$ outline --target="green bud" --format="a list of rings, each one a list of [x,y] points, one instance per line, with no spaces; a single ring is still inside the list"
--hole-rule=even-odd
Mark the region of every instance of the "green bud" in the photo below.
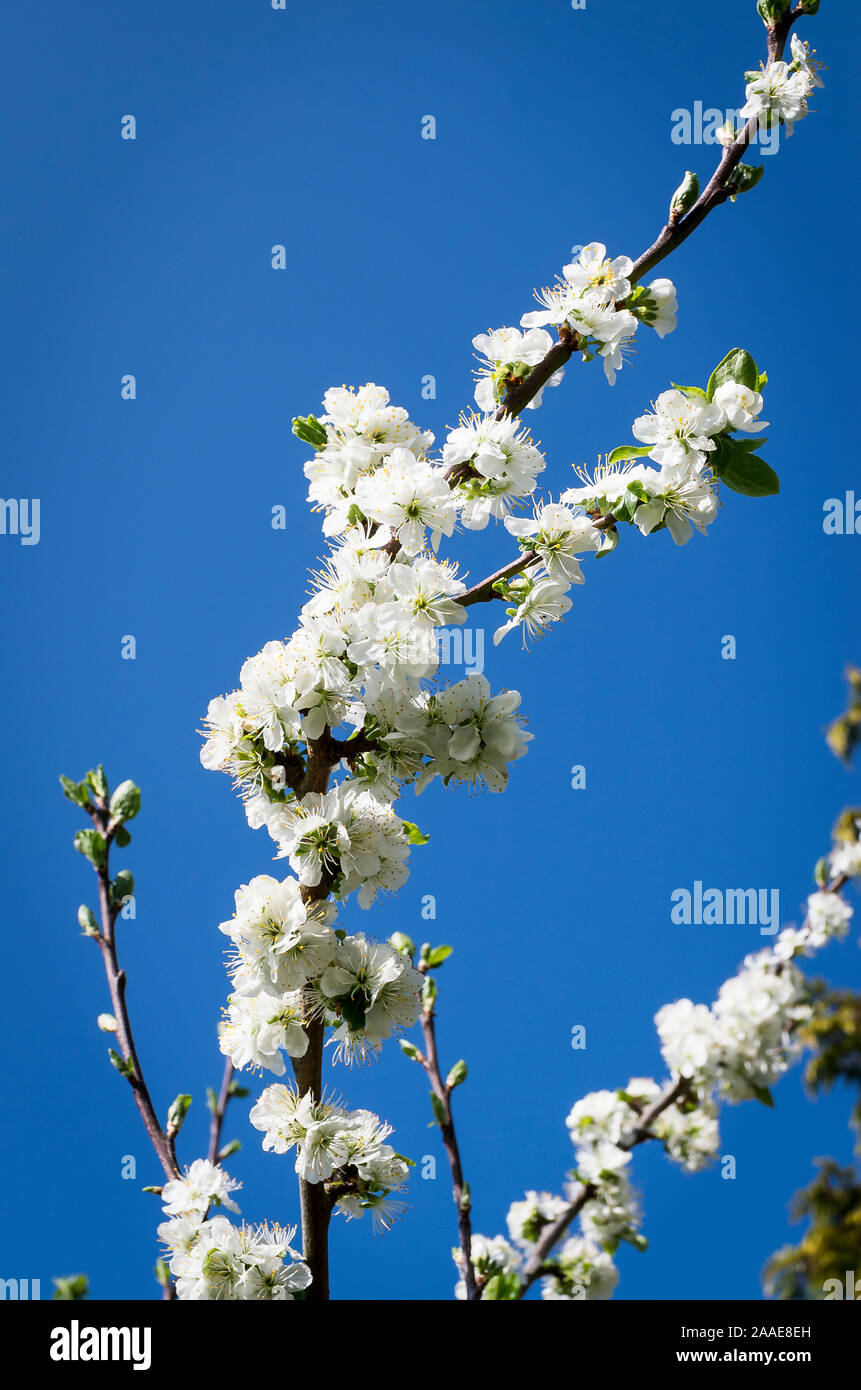
[[[459,1206],[462,1211],[469,1211],[471,1208],[471,1193],[469,1185],[466,1181],[463,1185]]]
[[[467,1065],[462,1058],[451,1068],[446,1079],[446,1085],[449,1090],[453,1089],[464,1082],[467,1079],[468,1071]]]
[[[249,1089],[241,1085],[233,1079],[229,1084],[228,1089],[228,1095],[233,1098],[247,1098],[250,1093]]]
[[[803,14],[814,15],[818,13],[820,4],[820,0],[799,0],[800,8]]]
[[[218,1098],[215,1090],[211,1087],[206,1087],[207,1107],[212,1114],[216,1114],[218,1109]]]
[[[324,447],[327,441],[327,436],[325,428],[316,417],[310,415],[306,417],[294,417],[292,424],[292,431],[295,436],[304,442],[312,446],[316,451]]]
[[[218,1161],[222,1162],[227,1158],[241,1149],[241,1143],[238,1139],[234,1139],[221,1149],[217,1156]]]
[[[669,217],[671,223],[678,221],[696,202],[699,195],[699,181],[696,172],[688,170],[682,182],[675,191],[671,199]]]
[[[431,1106],[434,1117],[434,1122],[442,1127],[446,1122],[446,1115],[445,1108],[442,1102],[435,1092],[431,1092],[430,1095]]]
[[[126,780],[115,790],[110,802],[110,814],[113,819],[119,822],[124,822],[133,819],[140,811],[141,797],[140,789],[130,780]]]
[[[164,1288],[168,1287],[170,1283],[170,1272],[168,1264],[162,1259],[158,1259],[154,1267],[154,1271],[155,1277],[160,1286]]]
[[[757,11],[766,26],[772,26],[788,12],[791,0],[758,0]]]
[[[825,888],[829,881],[829,872],[828,861],[824,858],[820,858],[817,862],[814,871],[814,877],[815,881],[820,888]]]
[[[172,1137],[180,1131],[192,1101],[191,1095],[185,1094],[179,1094],[169,1108],[167,1120],[167,1134]]]
[[[83,904],[78,908],[77,919],[79,924],[84,934],[94,938],[100,935],[99,929],[93,913],[90,908]]]
[[[430,1012],[439,992],[435,981],[431,976],[426,976],[423,983],[422,990],[422,1005],[424,1012]]]
[[[119,1073],[131,1081],[134,1076],[134,1066],[131,1059],[125,1060],[112,1048],[108,1050],[110,1059],[112,1064]]]
[[[764,166],[752,166],[741,162],[732,172],[726,180],[725,187],[733,198],[739,194],[749,191],[760,181],[764,173]]]
[[[402,1051],[410,1060],[418,1060],[419,1056],[419,1051],[417,1047],[406,1039],[400,1039],[399,1041]]]
[[[145,1193],[155,1195],[161,1195],[163,1191],[163,1186],[144,1186],[141,1190]]]
[[[413,959],[416,949],[415,944],[409,936],[402,932],[395,932],[389,939],[389,944],[399,953]]]
[[[107,800],[109,795],[109,788],[103,765],[100,764],[96,770],[88,772],[87,779],[95,795],[103,800]]]
[[[51,1298],[58,1301],[80,1301],[86,1299],[89,1291],[88,1277],[84,1274],[57,1277],[52,1280],[55,1287]]]
[[[103,867],[106,861],[107,853],[106,843],[102,835],[97,830],[82,830],[77,833],[74,839],[74,848],[83,855],[97,868]]]
[[[134,891],[134,878],[130,871],[124,869],[118,872],[111,885],[111,896],[114,903],[120,903],[125,899],[132,896]]]

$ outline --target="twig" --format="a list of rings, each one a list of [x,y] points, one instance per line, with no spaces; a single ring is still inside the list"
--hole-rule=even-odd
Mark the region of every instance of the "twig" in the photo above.
[[[435,1005],[433,998],[422,1013],[420,1020],[426,1051],[416,1050],[416,1059],[425,1070],[442,1110],[442,1117],[438,1122],[447,1156],[453,1184],[453,1199],[456,1205],[461,1259],[459,1263],[463,1277],[468,1301],[477,1300],[479,1293],[471,1253],[471,1198],[469,1189],[464,1179],[451,1102],[452,1087],[444,1081],[440,1069],[435,1032]],[[421,962],[418,968],[424,973]]]
[[[233,1080],[234,1069],[232,1060],[229,1056],[226,1060],[220,1089],[215,1106],[211,1113],[208,1155],[209,1161],[214,1164],[218,1163],[221,1143],[221,1134],[227,1106],[231,1097],[231,1084]]]
[[[172,1180],[179,1174],[173,1139],[169,1138],[158,1119],[144,1075],[134,1039],[126,998],[127,977],[125,971],[119,967],[117,954],[116,923],[121,904],[112,901],[109,857],[115,829],[111,822],[106,801],[100,797],[94,797],[95,804],[86,808],[95,828],[103,837],[105,844],[104,860],[96,870],[98,876],[101,931],[96,940],[101,952],[117,1026],[116,1035],[121,1056],[127,1067],[126,1075],[149,1137],[167,1179]]]

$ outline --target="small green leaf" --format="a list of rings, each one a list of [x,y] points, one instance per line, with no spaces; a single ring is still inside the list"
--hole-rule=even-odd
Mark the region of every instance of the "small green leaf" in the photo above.
[[[88,1276],[84,1274],[57,1277],[52,1280],[55,1287],[52,1296],[52,1300],[65,1301],[80,1301],[87,1298],[89,1290]]]
[[[516,1273],[505,1272],[493,1275],[484,1287],[481,1295],[482,1301],[514,1301],[520,1298],[520,1280]]]
[[[707,394],[702,388],[694,386],[685,386],[674,382],[670,384],[675,388],[687,396],[694,399],[707,400]]]
[[[61,774],[59,780],[65,797],[78,806],[85,808],[90,806],[88,782],[77,783]]]
[[[648,455],[652,446],[619,446],[613,449],[607,457],[607,463],[610,465],[620,462]]]
[[[122,903],[134,894],[134,878],[129,870],[119,870],[111,885],[111,900],[116,904]]]
[[[162,1259],[158,1259],[154,1267],[154,1271],[155,1277],[160,1286],[165,1288],[169,1286],[170,1282],[170,1272],[168,1264]]]
[[[683,180],[672,196],[670,204],[670,222],[676,221],[689,210],[696,202],[699,196],[699,180],[695,171],[687,170]]]
[[[722,360],[711,374],[706,390],[707,398],[711,403],[718,388],[729,381],[737,382],[752,390],[756,390],[760,374],[754,359],[745,349],[733,348]]]
[[[430,1012],[438,995],[438,988],[436,982],[432,976],[426,976],[423,982],[421,1000],[422,998],[422,1007],[424,1012]]]
[[[83,904],[78,908],[77,919],[79,924],[84,934],[91,937],[98,937],[100,933],[95,917],[91,909],[87,906]]]
[[[602,558],[612,553],[618,545],[619,537],[619,531],[614,527],[608,527],[604,532],[602,544],[595,554],[597,558]]]
[[[118,848],[124,848],[130,843],[132,838],[130,833],[123,825],[119,825],[114,832],[114,841]]]
[[[241,1150],[241,1142],[237,1139],[233,1139],[219,1151],[217,1157],[219,1162],[222,1162],[233,1154]]]
[[[411,1060],[418,1060],[419,1056],[419,1051],[417,1047],[406,1039],[400,1039],[399,1044],[404,1054]]]
[[[415,944],[409,936],[402,932],[394,932],[389,939],[389,944],[400,954],[406,956],[411,959],[414,957],[416,949]]]
[[[430,969],[437,968],[443,964],[445,960],[449,958],[453,951],[453,947],[444,944],[429,950],[427,955],[423,957]]]
[[[110,816],[121,823],[134,818],[140,810],[141,798],[140,789],[130,780],[125,780],[115,791],[110,801]]]
[[[96,796],[106,801],[109,795],[109,788],[103,765],[100,764],[96,770],[88,772],[87,776],[87,780]]]
[[[206,1087],[206,1099],[207,1107],[212,1114],[216,1114],[218,1110],[218,1098],[215,1090],[211,1087]]]
[[[131,1059],[125,1060],[122,1057],[116,1050],[112,1048],[108,1050],[111,1063],[120,1074],[131,1080],[134,1076],[134,1067]]]
[[[751,1085],[754,1097],[764,1105],[770,1108],[774,1108],[774,1100],[771,1091],[766,1087]]]
[[[78,831],[74,839],[74,848],[83,855],[97,868],[103,867],[106,861],[107,851],[105,840],[99,832],[91,829]]]
[[[247,1098],[250,1094],[249,1089],[238,1083],[234,1079],[229,1083],[228,1090],[228,1094],[231,1098],[242,1099]]]
[[[407,842],[413,845],[423,845],[429,843],[429,836],[422,833],[416,824],[405,820],[402,822]]]

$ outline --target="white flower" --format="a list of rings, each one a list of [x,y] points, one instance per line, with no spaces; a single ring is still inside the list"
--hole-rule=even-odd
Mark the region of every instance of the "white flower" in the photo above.
[[[506,517],[504,523],[507,530],[519,540],[528,542],[528,548],[537,551],[549,579],[568,585],[585,581],[576,556],[600,549],[603,538],[602,532],[586,517],[559,503],[545,503],[537,507],[533,519]]]
[[[471,1246],[471,1261],[479,1288],[483,1288],[496,1274],[517,1274],[520,1268],[521,1256],[500,1234],[492,1239],[476,1233],[472,1235]],[[465,1282],[461,1277],[455,1286],[455,1297],[459,1300],[465,1300],[467,1296]],[[463,1257],[459,1246],[452,1249],[452,1256],[457,1268],[462,1269]]]
[[[599,1185],[609,1176],[614,1177],[631,1162],[631,1153],[606,1139],[600,1139],[590,1147],[584,1146],[576,1148],[576,1165],[578,1177],[584,1182]]]
[[[462,423],[449,433],[443,452],[444,464],[448,470],[469,463],[475,476],[460,477],[457,485],[463,525],[470,529],[484,529],[491,516],[499,518],[506,515],[514,499],[526,496],[534,490],[536,477],[546,466],[545,458],[532,442],[527,430],[520,428],[518,420],[507,416],[500,420],[474,416],[462,418]]]
[[[845,875],[851,878],[861,876],[861,841],[846,841],[837,845],[831,853],[829,861],[831,873],[834,877]]]
[[[210,1205],[223,1206],[238,1214],[239,1208],[228,1194],[242,1185],[234,1180],[221,1168],[205,1159],[198,1159],[185,1169],[182,1177],[168,1181],[162,1189],[162,1199],[165,1212],[169,1215],[186,1215],[197,1211],[205,1213]]]
[[[673,282],[667,278],[658,278],[645,287],[644,298],[638,302],[635,311],[640,319],[655,331],[661,339],[674,330],[677,325],[677,293]]]
[[[571,609],[572,605],[566,594],[567,584],[561,584],[549,579],[539,579],[532,586],[505,623],[495,630],[493,638],[494,645],[498,645],[507,633],[522,625],[526,634],[533,637],[541,634],[550,623],[557,621]]]
[[[545,1226],[551,1223],[566,1210],[569,1204],[565,1199],[546,1192],[528,1191],[523,1200],[511,1204],[507,1216],[507,1224],[510,1237],[518,1245],[529,1246],[536,1242]]]
[[[846,935],[853,910],[837,893],[818,891],[809,896],[807,900],[807,918],[808,930],[814,946],[820,946],[833,937],[840,939]]]
[[[694,1005],[690,999],[683,999],[662,1007],[654,1017],[661,1044],[662,1055],[671,1071],[677,1076],[692,1078],[704,1071],[716,1046],[716,1032],[713,1018],[708,1007],[704,1005]]]
[[[552,336],[542,328],[533,328],[524,333],[513,327],[504,327],[475,337],[472,344],[484,360],[475,391],[475,400],[482,411],[489,414],[495,411],[502,400],[507,380],[513,378],[521,380],[546,356],[553,344]],[[559,368],[544,385],[557,386],[563,377],[565,368]],[[544,387],[527,403],[527,408],[534,409],[540,405]]]
[[[633,436],[644,443],[652,445],[648,456],[663,466],[680,466],[703,463],[706,453],[714,449],[715,444],[711,436],[721,431],[726,425],[724,413],[718,406],[699,399],[693,399],[677,389],[662,392],[656,400],[654,412],[636,418],[632,427]]]
[[[352,1055],[365,1056],[369,1044],[374,1049],[394,1032],[409,1027],[417,1020],[421,1007],[422,978],[409,959],[387,944],[372,944],[361,933],[339,941],[329,964],[316,984],[315,993],[327,1010],[335,1015],[341,1026],[335,1032],[332,1040],[337,1043],[337,1054],[349,1060]]]
[[[606,247],[603,243],[593,242],[585,246],[575,262],[564,267],[563,272],[566,281],[582,296],[591,291],[605,301],[623,300],[630,294],[631,286],[628,277],[633,269],[633,262],[628,256],[620,256],[611,261],[607,257]]]
[[[734,381],[726,381],[716,391],[714,397],[714,405],[723,411],[729,425],[734,429],[755,434],[768,426],[768,421],[759,421],[755,418],[760,414],[764,404],[762,395]]]
[[[299,987],[323,966],[335,938],[329,925],[335,914],[332,904],[315,904],[310,910],[303,901],[299,883],[293,877],[280,881],[268,875],[260,875],[238,889],[235,895],[236,911],[233,918],[220,924],[220,930],[231,938],[236,948],[236,955],[231,967],[233,984],[237,994],[254,994],[263,988],[281,994]]]
[[[643,535],[649,535],[663,520],[676,545],[683,545],[689,540],[695,527],[702,535],[707,535],[707,527],[717,516],[717,499],[709,478],[693,473],[687,474],[682,470],[668,469],[659,482],[652,485],[653,497],[636,508],[632,520]]]
[[[456,502],[440,470],[424,460],[417,458],[409,449],[399,448],[392,452],[381,467],[359,479],[355,489],[356,500],[365,516],[389,529],[409,556],[417,554],[424,547],[426,530],[430,530],[434,551],[438,547],[441,536],[452,534],[457,512]]]
[[[558,1268],[558,1272],[542,1280],[542,1299],[554,1301],[604,1301],[610,1299],[618,1283],[618,1273],[610,1255],[598,1248],[592,1241],[580,1236],[575,1236],[568,1239],[553,1256],[553,1262]]]
[[[525,732],[515,714],[521,698],[517,691],[506,691],[492,697],[488,681],[481,673],[474,673],[433,697],[431,713],[438,726],[438,755],[425,767],[416,784],[417,795],[437,776],[461,782],[484,782],[491,791],[503,791],[508,782],[508,764],[524,756],[532,735]],[[439,725],[445,726],[449,732],[441,732]]]
[[[758,74],[750,74],[752,79],[747,83],[745,91],[746,100],[738,115],[745,120],[755,120],[759,128],[768,129],[772,120],[778,120],[784,124],[788,135],[793,134],[794,122],[807,114],[807,100],[812,84],[807,69],[794,71],[785,61],[773,61]]]
[[[281,1049],[291,1057],[303,1057],[308,1048],[308,1035],[303,1027],[302,990],[280,996],[263,990],[251,997],[236,995],[229,998],[226,1016],[219,1028],[219,1045],[222,1053],[231,1057],[235,1068],[240,1070],[248,1066],[266,1068],[280,1076],[286,1071]]]

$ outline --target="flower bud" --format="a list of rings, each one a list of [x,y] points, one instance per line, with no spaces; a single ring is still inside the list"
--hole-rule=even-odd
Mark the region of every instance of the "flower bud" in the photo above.
[[[77,919],[79,924],[84,934],[91,937],[97,937],[100,935],[98,926],[93,913],[90,908],[83,904],[78,908]]]
[[[693,207],[699,196],[699,181],[696,172],[688,170],[682,182],[675,191],[671,199],[670,206],[669,219],[671,224],[676,222]]]
[[[97,1025],[101,1031],[109,1033],[116,1033],[118,1025],[116,1019],[112,1014],[106,1013],[100,1013],[97,1018]]]

